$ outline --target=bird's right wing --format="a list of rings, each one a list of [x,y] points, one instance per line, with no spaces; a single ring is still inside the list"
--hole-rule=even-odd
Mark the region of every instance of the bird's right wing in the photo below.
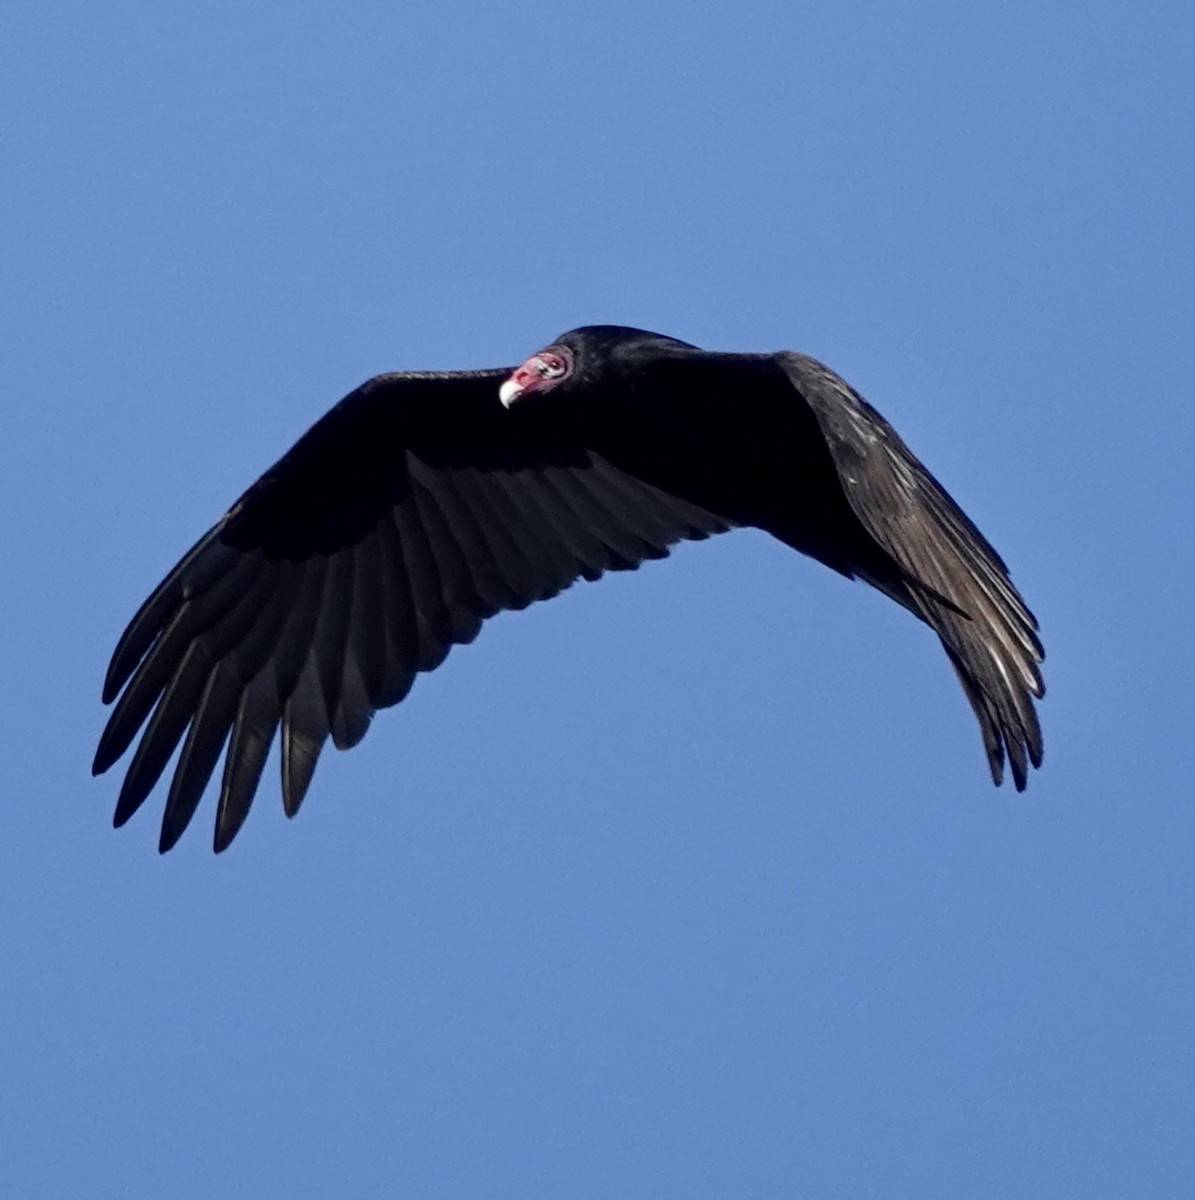
[[[900,598],[922,616],[939,635],[979,721],[993,778],[1000,783],[1006,752],[1017,790],[1025,788],[1028,765],[1041,766],[1043,740],[1033,700],[1045,694],[1039,664],[1044,656],[1036,620],[1010,580],[1006,564],[950,496],[917,459],[886,420],[834,372],[812,358],[787,351],[775,357],[818,420],[850,506],[874,540],[898,565],[907,595]]]
[[[163,815],[160,847],[167,850],[186,829],[227,742],[214,848],[227,847],[247,816],[274,734],[282,729],[282,792],[288,815],[298,810],[328,735],[342,750],[362,739],[376,710],[400,702],[418,674],[438,667],[453,645],[471,642],[488,616],[553,596],[574,582],[663,557],[678,539],[705,537],[728,528],[725,521],[624,474],[584,447],[545,433],[521,414],[501,407],[497,387],[508,371],[378,376],[344,399],[262,476],[160,584],[128,626],[113,656],[103,691],[106,703],[120,696],[99,744],[93,770],[104,772],[120,758],[145,726],[117,802],[115,822],[122,825],[145,800],[186,734]]]

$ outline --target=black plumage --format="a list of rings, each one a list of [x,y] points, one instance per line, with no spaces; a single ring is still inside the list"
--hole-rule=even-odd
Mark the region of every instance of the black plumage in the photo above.
[[[801,354],[717,354],[643,331],[598,325],[567,333],[515,370],[391,374],[371,379],[339,403],[249,489],[168,575],[135,616],[116,648],[104,686],[104,703],[118,700],[95,754],[94,772],[108,770],[142,733],[116,805],[120,825],[143,803],[183,741],[166,804],[159,847],[168,850],[185,830],[226,745],[214,848],[227,847],[246,817],[275,733],[282,730],[282,793],[287,814],[298,811],[327,738],[343,750],[362,739],[376,710],[400,702],[418,674],[436,668],[454,645],[473,641],[486,617],[556,595],[571,583],[666,556],[671,545],[745,525],[758,527],[846,576],[863,578],[911,611],[938,634],[979,721],[993,778],[999,784],[1006,759],[1019,790],[1043,745],[1033,699],[1043,694],[1037,625],[996,552],[879,414],[827,367]]]

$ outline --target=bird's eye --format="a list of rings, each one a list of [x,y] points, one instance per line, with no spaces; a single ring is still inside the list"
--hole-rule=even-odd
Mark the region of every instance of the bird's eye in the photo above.
[[[555,355],[545,355],[537,358],[536,371],[540,377],[546,379],[554,379],[559,378],[565,374],[567,368],[565,362],[559,357]]]

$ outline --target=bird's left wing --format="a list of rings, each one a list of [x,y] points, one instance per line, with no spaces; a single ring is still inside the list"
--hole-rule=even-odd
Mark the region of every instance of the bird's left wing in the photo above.
[[[1025,788],[1029,765],[1042,765],[1042,736],[1034,701],[1045,693],[1039,665],[1044,656],[1036,619],[1011,581],[1006,564],[974,524],[908,448],[888,422],[832,370],[808,356],[785,351],[775,357],[817,419],[850,506],[875,542],[897,565],[901,574],[895,590],[884,588],[922,617],[939,635],[980,724],[993,780],[1001,782],[1006,754],[1017,790]]]
[[[274,735],[282,730],[282,791],[287,814],[298,811],[327,736],[342,750],[362,739],[376,710],[400,702],[418,674],[438,667],[453,645],[471,642],[488,616],[553,596],[574,582],[665,556],[672,543],[725,530],[728,523],[617,470],[586,447],[538,425],[535,416],[504,410],[497,396],[505,371],[378,376],[344,399],[249,489],[163,580],[128,626],[113,656],[104,687],[105,704],[119,698],[98,746],[93,772],[108,770],[142,732],[118,799],[114,822],[122,825],[144,801],[183,741],[164,812],[159,848],[168,850],[185,830],[227,743],[215,832],[215,849],[226,848],[246,818]]]

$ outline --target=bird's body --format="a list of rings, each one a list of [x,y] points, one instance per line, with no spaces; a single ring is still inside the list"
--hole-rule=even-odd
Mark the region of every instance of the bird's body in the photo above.
[[[1018,789],[1042,754],[1033,697],[1042,695],[1036,622],[1009,581],[1004,563],[883,419],[828,368],[800,354],[719,354],[641,331],[598,325],[564,335],[516,370],[380,375],[344,399],[258,480],[167,577],[130,624],[113,657],[104,700],[121,696],[96,753],[95,771],[109,768],[146,726],[116,806],[119,825],[141,805],[186,733],[163,819],[161,846],[168,849],[185,828],[228,740],[215,847],[231,842],[249,809],[270,744],[281,726],[284,805],[296,812],[328,735],[342,749],[361,739],[375,710],[401,701],[418,673],[438,666],[452,645],[473,640],[487,616],[553,596],[573,582],[664,556],[676,541],[754,525],[849,577],[863,577],[937,631],[979,719],[993,775],[999,783],[1006,754]]]

